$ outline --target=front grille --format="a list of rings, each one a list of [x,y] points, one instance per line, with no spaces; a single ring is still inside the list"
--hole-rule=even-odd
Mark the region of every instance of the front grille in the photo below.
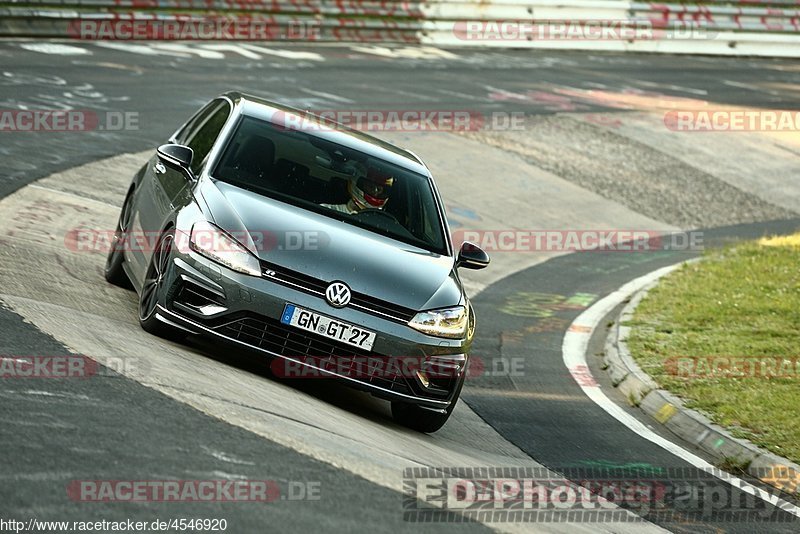
[[[269,278],[282,283],[299,286],[306,289],[311,292],[324,294],[328,284],[323,281],[296,271],[290,270],[262,261],[261,264],[262,274]]]
[[[325,292],[330,282],[326,282],[316,278],[262,261],[261,266],[263,275],[270,280],[311,293],[324,298]],[[404,324],[409,322],[416,314],[415,310],[353,291],[351,295],[350,305],[357,307],[370,314],[388,318]]]
[[[388,359],[368,352],[284,325],[277,320],[254,314],[249,314],[212,328],[223,335],[266,350],[296,361],[301,361],[323,369],[330,369],[336,364],[345,374],[363,382],[395,392],[408,395],[412,394],[407,381],[401,374],[399,368],[395,371],[383,369]]]

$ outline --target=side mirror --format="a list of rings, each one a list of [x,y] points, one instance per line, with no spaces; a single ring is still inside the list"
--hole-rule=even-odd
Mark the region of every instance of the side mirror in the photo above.
[[[187,146],[176,144],[165,144],[158,147],[157,154],[160,161],[165,165],[175,170],[182,172],[189,178],[193,180],[195,178],[190,166],[193,158],[193,150]]]
[[[456,267],[461,267],[469,269],[482,269],[488,266],[490,262],[490,256],[477,245],[466,240],[461,246],[456,262]]]

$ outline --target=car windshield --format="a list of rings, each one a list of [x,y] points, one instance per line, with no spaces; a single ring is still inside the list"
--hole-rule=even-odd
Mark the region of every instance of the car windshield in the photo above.
[[[429,179],[425,176],[302,131],[282,127],[245,115],[237,126],[212,174],[214,178],[238,187],[352,224],[435,253],[448,254],[438,208]]]

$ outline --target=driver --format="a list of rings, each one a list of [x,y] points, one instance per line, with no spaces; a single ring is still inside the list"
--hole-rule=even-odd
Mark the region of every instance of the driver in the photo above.
[[[365,174],[359,173],[348,179],[348,190],[351,198],[344,204],[322,204],[322,206],[341,212],[349,214],[354,214],[366,209],[383,209],[387,202],[392,187],[394,183],[394,179],[391,175],[373,167],[369,167]]]

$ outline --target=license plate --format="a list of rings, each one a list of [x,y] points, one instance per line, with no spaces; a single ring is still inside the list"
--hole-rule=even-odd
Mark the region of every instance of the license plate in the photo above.
[[[344,322],[298,307],[292,304],[286,304],[285,308],[281,317],[281,323],[314,333],[364,350],[371,350],[376,336],[375,333],[354,325]]]

